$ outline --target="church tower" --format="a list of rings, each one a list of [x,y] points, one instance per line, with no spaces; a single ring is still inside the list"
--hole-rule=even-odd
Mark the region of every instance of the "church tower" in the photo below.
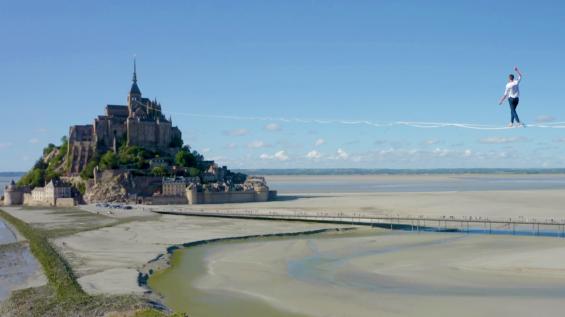
[[[140,90],[137,84],[136,63],[136,59],[134,57],[134,69],[133,74],[132,85],[129,93],[127,103],[128,101],[128,107],[130,116],[135,112],[135,108],[136,104],[140,103],[142,95]]]

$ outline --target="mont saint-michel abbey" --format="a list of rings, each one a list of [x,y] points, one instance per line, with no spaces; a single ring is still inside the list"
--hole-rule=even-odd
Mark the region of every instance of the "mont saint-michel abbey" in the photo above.
[[[69,157],[71,162],[70,174],[78,174],[83,169],[95,153],[103,153],[109,150],[116,151],[117,145],[125,142],[129,146],[139,146],[157,152],[174,153],[178,147],[182,145],[182,136],[180,130],[172,125],[172,120],[165,117],[162,112],[161,104],[156,101],[143,97],[137,82],[136,66],[134,62],[133,82],[127,98],[127,105],[106,105],[105,114],[97,117],[92,125],[75,125],[70,128],[69,137]]]

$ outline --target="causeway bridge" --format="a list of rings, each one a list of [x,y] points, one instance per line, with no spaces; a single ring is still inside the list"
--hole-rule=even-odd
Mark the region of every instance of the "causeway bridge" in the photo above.
[[[240,219],[282,221],[295,221],[352,225],[378,227],[393,230],[400,230],[416,232],[455,232],[473,234],[496,234],[558,237],[565,238],[565,219],[541,218],[528,218],[524,217],[512,218],[501,218],[434,216],[412,216],[371,214],[370,212],[358,213],[334,213],[299,211],[240,210],[220,210],[216,211],[206,210],[152,210],[156,213],[203,217],[235,218]]]

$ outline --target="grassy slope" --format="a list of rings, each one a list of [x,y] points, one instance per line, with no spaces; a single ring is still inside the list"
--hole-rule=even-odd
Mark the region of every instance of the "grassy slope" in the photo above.
[[[164,316],[164,314],[149,308],[147,304],[138,296],[91,296],[85,293],[78,282],[70,266],[58,253],[50,243],[46,234],[4,211],[0,209],[0,216],[18,230],[28,241],[31,251],[42,266],[48,281],[48,285],[44,287],[27,289],[14,292],[10,298],[0,307],[0,315],[5,316],[97,316],[110,312],[116,312],[116,316],[137,311],[134,316]]]
[[[59,298],[79,298],[87,295],[82,289],[76,280],[70,267],[63,258],[59,256],[46,237],[36,230],[19,219],[1,210],[0,211],[0,216],[10,223],[13,226],[28,240],[31,251],[42,266],[50,285],[51,285]]]

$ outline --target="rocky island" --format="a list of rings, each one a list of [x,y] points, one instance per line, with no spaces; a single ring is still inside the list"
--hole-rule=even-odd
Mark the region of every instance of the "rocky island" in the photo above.
[[[84,203],[114,202],[144,204],[187,204],[257,202],[276,198],[276,192],[270,190],[263,177],[249,177],[244,174],[230,171],[227,167],[205,159],[201,154],[184,143],[180,129],[173,125],[172,118],[163,115],[162,106],[157,100],[143,97],[138,84],[135,59],[133,77],[126,105],[107,104],[104,114],[95,118],[92,124],[71,126],[68,135],[61,139],[61,145],[50,144],[43,150],[43,154],[31,170],[16,183],[12,182],[5,189],[4,205],[53,206],[66,207]]]

